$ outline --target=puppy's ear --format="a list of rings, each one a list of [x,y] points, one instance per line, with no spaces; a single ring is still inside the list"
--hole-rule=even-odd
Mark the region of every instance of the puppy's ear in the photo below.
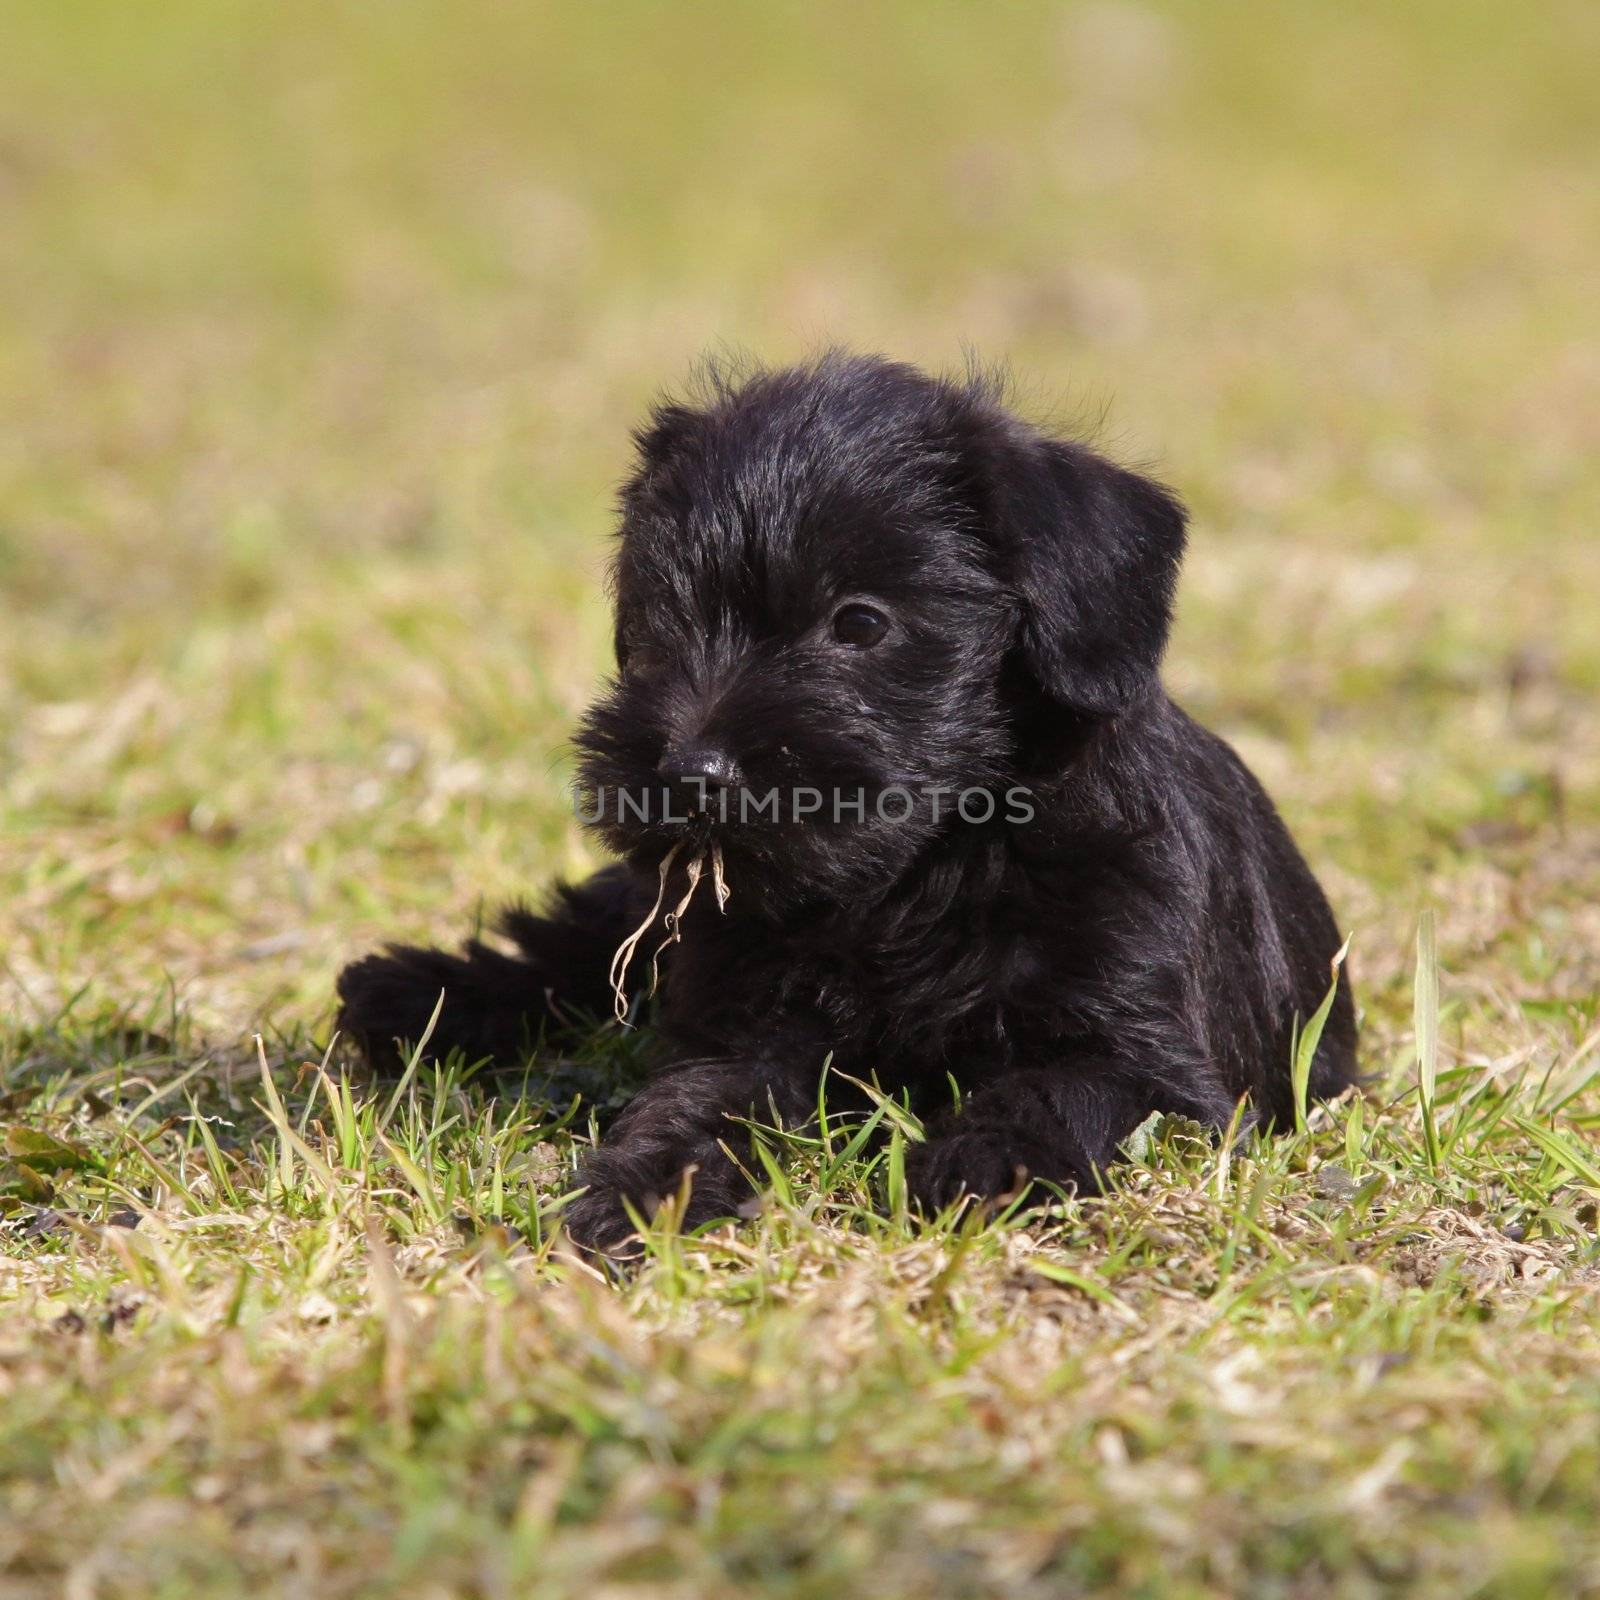
[[[706,413],[676,402],[663,400],[653,407],[646,421],[632,433],[636,452],[634,466],[622,484],[619,496],[624,544],[631,527],[647,528],[661,519],[685,515],[691,507],[694,495],[688,463],[704,439],[708,421]],[[629,615],[633,605],[625,584],[622,548],[620,544],[612,568],[615,655],[619,671],[626,669],[631,649]]]
[[[1017,646],[1025,664],[1046,696],[1083,716],[1115,717],[1154,685],[1170,629],[1174,591],[1185,542],[1185,512],[1176,498],[1159,484],[1107,461],[1081,445],[1044,438],[1030,431],[1021,438],[1014,431],[998,461],[990,455],[988,511],[1002,579],[1015,597],[1021,613]]]
[[[708,419],[703,412],[677,402],[663,401],[653,407],[646,422],[635,430],[633,437],[637,453],[635,472],[627,487],[629,492],[635,493],[655,488],[703,439]]]

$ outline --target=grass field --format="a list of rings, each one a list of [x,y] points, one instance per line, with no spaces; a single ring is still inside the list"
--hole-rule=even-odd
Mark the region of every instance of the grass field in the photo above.
[[[1600,122],[1594,5],[1136,3],[626,6],[62,1],[0,8],[0,1598],[175,1596],[1275,1596],[1600,1594]],[[594,863],[565,806],[562,738],[608,660],[598,575],[627,429],[650,393],[723,344],[779,360],[832,338],[945,366],[968,348],[1013,362],[1025,404],[1169,478],[1196,512],[1170,680],[1180,700],[1235,741],[1278,798],[1351,931],[1371,1089],[1271,1145],[1151,1127],[1111,1197],[989,1227],[911,1219],[851,1128],[764,1141],[780,1183],[759,1220],[692,1240],[660,1227],[643,1270],[613,1285],[552,1249],[550,1215],[592,1126],[636,1081],[633,1040],[534,1066],[524,1084],[418,1074],[398,1093],[371,1088],[327,1049],[336,968],[383,937],[464,934],[488,905]]]

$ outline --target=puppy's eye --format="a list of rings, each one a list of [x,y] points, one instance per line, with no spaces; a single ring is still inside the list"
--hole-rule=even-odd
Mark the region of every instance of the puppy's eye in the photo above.
[[[616,654],[619,673],[626,676],[646,676],[659,665],[661,653],[660,645],[636,626],[626,624],[616,635]]]
[[[882,640],[889,628],[889,618],[880,609],[861,603],[851,603],[843,606],[835,613],[832,623],[833,636],[840,642],[856,648],[870,648]]]

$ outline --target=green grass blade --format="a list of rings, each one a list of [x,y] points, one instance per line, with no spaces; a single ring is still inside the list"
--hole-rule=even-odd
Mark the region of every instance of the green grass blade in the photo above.
[[[1578,1179],[1600,1191],[1600,1161],[1583,1149],[1578,1143],[1554,1128],[1547,1127],[1517,1114],[1510,1120],[1537,1144],[1548,1157]]]
[[[897,1126],[891,1130],[886,1169],[886,1199],[891,1216],[897,1221],[903,1219],[908,1213],[908,1192],[906,1180],[905,1156],[906,1144],[903,1130]]]
[[[428,1043],[436,1027],[446,997],[445,990],[441,989],[433,1011],[420,1039],[413,1046],[405,1067],[394,1089],[377,1126],[377,1134],[383,1134],[387,1129],[418,1070]]]
[[[1331,981],[1325,996],[1303,1029],[1299,1030],[1295,1039],[1292,1063],[1292,1083],[1296,1130],[1304,1133],[1307,1126],[1310,1078],[1317,1050],[1337,994],[1341,969],[1350,949],[1351,939],[1348,937],[1332,959],[1330,966]]]
[[[1435,1116],[1438,1060],[1439,1018],[1439,979],[1434,914],[1426,909],[1419,918],[1414,989],[1414,1021],[1419,1092],[1425,1145],[1430,1169],[1437,1172],[1442,1160]]]

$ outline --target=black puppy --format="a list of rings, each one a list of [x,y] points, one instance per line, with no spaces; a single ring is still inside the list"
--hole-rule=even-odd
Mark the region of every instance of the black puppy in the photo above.
[[[1291,1117],[1291,1033],[1323,999],[1339,939],[1327,902],[1262,789],[1229,748],[1172,704],[1158,678],[1185,535],[1184,510],[1165,488],[1017,420],[984,380],[942,381],[886,360],[832,354],[809,366],[714,383],[699,406],[661,405],[638,436],[638,466],[623,490],[615,576],[617,674],[579,733],[581,787],[593,826],[624,862],[557,894],[544,916],[513,910],[500,927],[520,952],[393,949],[344,971],[340,1025],[380,1065],[420,1034],[444,990],[433,1052],[514,1061],[549,1027],[609,1011],[614,953],[650,917],[626,978],[638,990],[663,939],[659,1069],[588,1163],[567,1226],[579,1241],[605,1247],[630,1234],[624,1199],[646,1210],[693,1171],[689,1222],[735,1213],[752,1195],[734,1160],[744,1116],[799,1125],[815,1114],[823,1062],[909,1095],[932,1122],[908,1161],[908,1182],[925,1207],[1011,1192],[1031,1178],[1089,1187],[1153,1109],[1223,1127],[1241,1102],[1280,1125]],[[1313,1095],[1335,1094],[1354,1080],[1355,1013],[1342,982],[1310,1074]]]

